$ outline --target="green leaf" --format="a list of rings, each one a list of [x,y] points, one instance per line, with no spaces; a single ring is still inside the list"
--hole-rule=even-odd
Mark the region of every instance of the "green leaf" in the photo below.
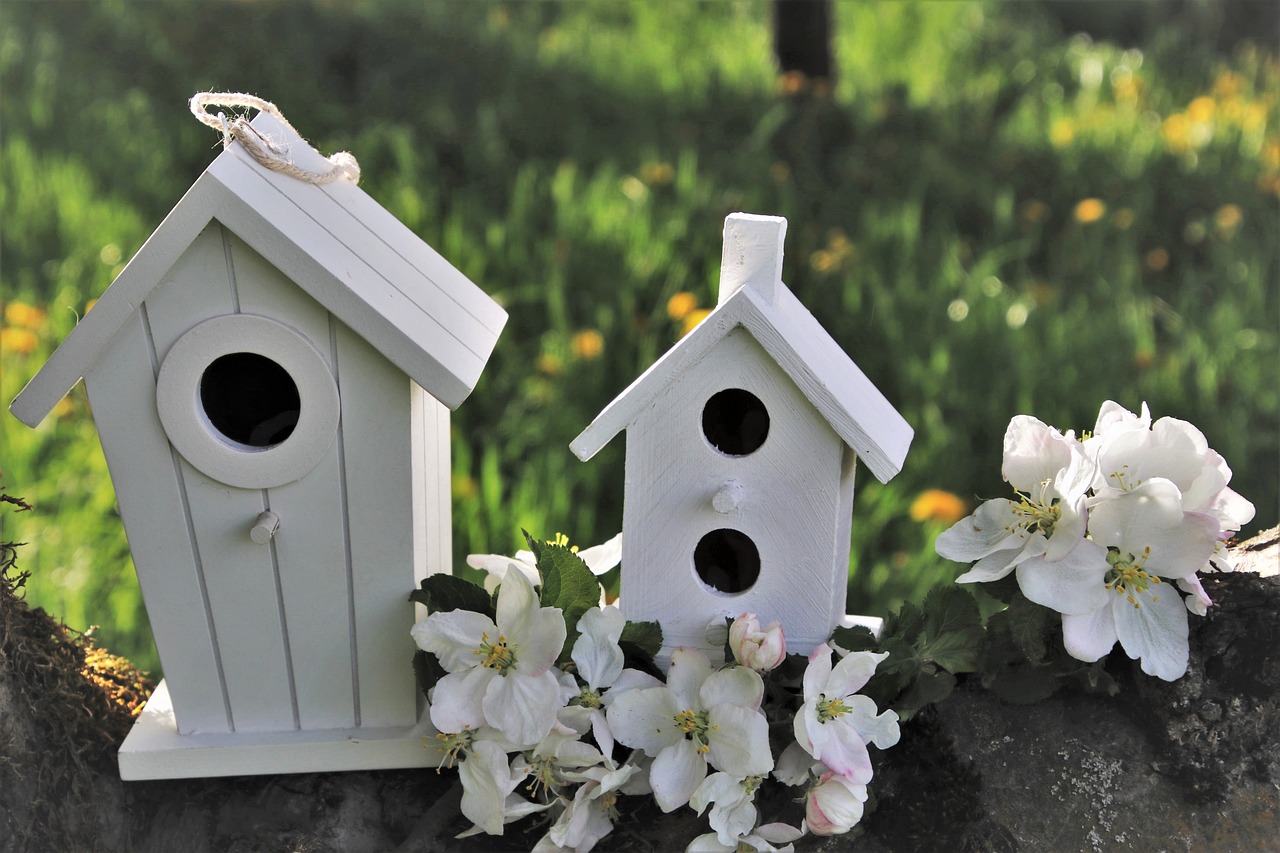
[[[881,636],[882,641],[889,637],[898,637],[910,642],[916,638],[924,626],[924,617],[920,609],[910,602],[904,602],[896,613],[890,615],[885,621]]]
[[[624,626],[620,639],[620,643],[627,643],[651,658],[655,657],[661,649],[663,635],[659,623],[652,621],[643,621],[637,622],[627,621]]]
[[[877,643],[876,636],[865,626],[837,627],[831,636],[831,642],[848,651],[866,651],[875,650]]]
[[[977,668],[985,633],[981,625],[981,615],[976,601],[966,590],[950,585],[936,587],[928,593],[921,607],[923,621],[920,638],[916,645],[920,658],[932,661],[952,673],[971,672]]]
[[[946,699],[953,691],[957,682],[955,676],[945,671],[938,671],[931,673],[921,673],[914,682],[898,699],[893,707],[903,721],[908,719],[926,706]]]
[[[557,607],[562,610],[566,625],[566,642],[561,655],[562,660],[566,658],[578,634],[577,625],[582,614],[599,603],[601,591],[599,582],[582,560],[567,546],[542,543],[538,552],[537,567],[542,579],[540,603],[544,607]]]
[[[422,650],[416,650],[412,662],[416,683],[424,696],[446,672],[444,670],[435,656]]]
[[[425,605],[431,613],[462,609],[484,614],[493,619],[495,614],[492,598],[482,587],[467,580],[447,574],[433,574],[420,581],[420,589],[413,591],[409,597],[411,601]]]
[[[924,633],[934,638],[949,632],[963,630],[971,626],[980,625],[980,614],[976,601],[965,589],[952,585],[942,585],[934,588],[927,594],[921,608],[924,616]]]
[[[1016,574],[1012,572],[1004,577],[994,581],[984,582],[981,588],[990,596],[1006,604],[1010,601],[1014,594],[1020,591],[1016,578]]]
[[[920,650],[920,656],[924,659],[932,661],[944,669],[956,674],[961,673],[972,672],[978,669],[985,633],[981,625],[972,625],[959,630],[953,630],[923,644]]]

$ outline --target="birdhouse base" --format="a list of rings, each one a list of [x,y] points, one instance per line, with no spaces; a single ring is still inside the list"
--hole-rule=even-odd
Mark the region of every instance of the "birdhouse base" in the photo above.
[[[179,734],[166,683],[161,680],[118,752],[121,779],[132,780],[386,769],[433,766],[439,759],[422,747],[422,737],[433,737],[436,732],[424,708],[416,726],[379,729],[362,728],[310,731],[211,733]]]
[[[884,620],[880,617],[846,614],[836,627],[841,628],[866,627],[875,637],[879,637],[883,628]],[[721,642],[695,646],[717,665],[724,662],[724,643]],[[663,646],[655,657],[655,664],[665,673],[670,668],[672,651],[680,644],[669,646]],[[817,644],[811,642],[807,645],[788,645],[788,653],[808,655]]]

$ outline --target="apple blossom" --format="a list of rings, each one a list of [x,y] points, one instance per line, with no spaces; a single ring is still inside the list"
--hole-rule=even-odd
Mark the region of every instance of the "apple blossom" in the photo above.
[[[806,814],[804,828],[813,834],[826,836],[846,833],[861,820],[868,794],[866,785],[856,783],[839,774],[829,771],[822,775],[806,794],[805,801]]]
[[[475,826],[457,837],[464,837],[482,832],[492,835],[501,835],[505,824],[531,813],[544,810],[550,806],[531,803],[513,792],[526,776],[522,770],[509,767],[504,749],[496,743],[488,741],[474,743],[458,769],[463,788],[461,811]]]
[[[493,554],[470,554],[466,559],[468,566],[486,571],[487,575],[484,581],[484,589],[492,593],[512,569],[522,573],[533,585],[541,582],[534,555],[531,551],[521,549],[513,556]],[[577,555],[595,575],[601,575],[620,564],[622,534],[618,534],[609,540],[599,545],[576,551]]]
[[[709,833],[697,837],[685,848],[685,853],[742,853],[742,851],[754,851],[754,853],[792,853],[794,847],[792,843],[804,835],[804,831],[783,823],[772,823],[758,826],[750,834],[738,837],[733,844],[723,844],[716,833]]]
[[[1023,561],[1041,556],[1054,562],[1066,556],[1084,536],[1086,525],[1086,493],[1093,479],[1094,465],[1070,432],[1063,434],[1033,417],[1020,415],[1012,419],[1005,433],[1003,476],[1017,491],[1018,500],[995,499],[984,502],[971,516],[961,520],[939,536],[935,545],[938,555],[961,562],[978,561],[958,582],[998,580],[1011,572]]]
[[[700,815],[710,806],[709,822],[722,844],[731,845],[741,836],[749,834],[755,826],[758,814],[754,801],[756,791],[763,780],[761,776],[752,776],[742,779],[724,772],[717,772],[706,777],[691,796],[688,804]]]
[[[809,664],[803,677],[804,704],[794,719],[794,731],[797,742],[811,755],[839,774],[858,784],[867,784],[872,776],[872,766],[866,744],[873,742],[880,748],[892,747],[899,739],[898,715],[892,709],[879,714],[874,700],[855,693],[865,685],[886,653],[852,652],[832,667],[830,647],[824,643],[816,647],[809,657]]]
[[[654,758],[649,777],[657,803],[667,813],[686,803],[707,774],[707,764],[741,778],[767,774],[774,766],[769,746],[767,721],[758,708],[763,697],[763,683],[758,673],[741,666],[713,672],[708,658],[697,650],[678,648],[673,652],[666,686],[627,691],[610,704],[606,715],[613,734],[620,743],[643,751]]]
[[[617,816],[616,802],[621,788],[639,769],[632,764],[617,768],[594,766],[568,776],[569,780],[579,784],[571,800],[561,800],[565,807],[544,838],[533,848],[534,852],[570,850],[580,853],[587,853],[613,830],[613,821]]]
[[[433,688],[430,719],[440,732],[454,732],[489,724],[518,747],[535,745],[549,732],[561,705],[561,688],[554,665],[567,635],[560,608],[540,607],[531,583],[520,572],[513,572],[500,587],[496,608],[496,622],[483,614],[465,610],[437,612],[413,626],[412,635],[419,648],[436,655],[447,674]]]
[[[786,644],[785,637],[781,624],[777,621],[772,621],[763,629],[755,613],[744,613],[733,620],[730,626],[728,642],[734,658],[740,665],[748,667],[762,673],[771,671],[782,663],[786,655]]]

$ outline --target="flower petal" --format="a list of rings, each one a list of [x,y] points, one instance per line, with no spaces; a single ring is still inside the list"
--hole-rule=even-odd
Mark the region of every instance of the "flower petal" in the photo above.
[[[803,676],[803,698],[807,701],[814,700],[824,692],[833,668],[830,648],[825,642],[815,647],[810,654],[808,660],[808,665]]]
[[[430,719],[439,732],[457,733],[467,729],[478,729],[486,724],[482,703],[489,681],[497,675],[495,670],[483,667],[474,667],[445,675],[436,683],[431,694]]]
[[[1013,503],[1005,499],[993,499],[985,502],[971,515],[961,520],[938,536],[935,545],[936,552],[944,558],[960,562],[972,562],[1000,550],[1006,550],[1022,539],[1017,526],[1019,518],[1015,512]]]
[[[711,665],[706,655],[696,649],[681,647],[672,652],[671,663],[667,673],[667,686],[674,693],[681,710],[704,707],[699,704],[698,694],[703,683],[711,673]]]
[[[1111,651],[1117,640],[1115,621],[1109,601],[1108,604],[1093,612],[1079,615],[1066,614],[1062,615],[1064,647],[1072,657],[1085,662],[1092,662],[1096,661]]]
[[[699,752],[693,742],[682,738],[679,742],[660,751],[656,756],[650,770],[650,782],[653,788],[655,800],[663,812],[670,812],[686,804],[707,773],[707,762]]]
[[[767,719],[758,710],[726,703],[712,707],[707,713],[710,726],[707,737],[709,748],[708,759],[716,768],[741,778],[766,775],[773,769],[774,763],[769,744]]]
[[[1020,564],[1016,570],[1019,587],[1027,599],[1065,614],[1079,615],[1092,612],[1105,605],[1109,599],[1109,593],[1105,585],[1105,576],[1109,569],[1104,548],[1090,540],[1081,540],[1075,549],[1060,560],[1051,562],[1043,558],[1036,558]]]
[[[491,835],[501,835],[503,830],[506,802],[507,797],[519,783],[519,778],[514,778],[507,762],[506,753],[497,744],[482,741],[474,744],[463,762],[459,765],[459,774],[463,789],[461,808],[463,815],[484,832]]]
[[[824,723],[819,721],[813,703],[807,701],[795,718],[794,727],[797,741],[809,751],[811,755],[825,763],[832,771],[859,784],[868,784],[874,772],[865,742],[855,727],[845,718],[838,718]]]
[[[655,756],[663,749],[684,739],[683,733],[675,725],[675,715],[685,709],[678,706],[675,695],[665,686],[628,691],[615,698],[608,708],[607,719],[611,731],[615,739],[627,746],[642,750],[650,756]]]
[[[888,653],[875,653],[867,651],[856,651],[847,655],[836,664],[821,691],[830,698],[850,696],[862,688],[872,676],[880,662],[888,657]]]
[[[620,564],[622,549],[622,534],[620,533],[609,540],[599,545],[579,551],[578,555],[595,575],[601,575]]]
[[[487,633],[490,639],[496,639],[499,631],[493,621],[483,614],[463,609],[434,613],[413,626],[411,633],[419,648],[435,655],[448,673],[479,665],[482,659],[476,653],[483,636]]]
[[[575,642],[571,656],[581,676],[593,690],[612,684],[622,672],[625,656],[617,643],[626,624],[625,616],[616,608],[596,608],[585,611],[578,623],[579,637]]]
[[[560,703],[560,687],[554,672],[549,670],[536,677],[513,672],[493,679],[486,688],[483,704],[486,721],[514,744],[523,748],[534,746],[546,736],[555,722]]]
[[[1187,611],[1178,594],[1173,589],[1154,586],[1133,595],[1140,606],[1134,606],[1122,597],[1113,604],[1114,617],[1118,639],[1130,658],[1140,659],[1143,671],[1167,681],[1173,681],[1185,674],[1188,663],[1188,626]]]
[[[711,673],[702,684],[699,690],[699,703],[697,707],[710,708],[723,703],[728,703],[754,709],[759,707],[763,699],[764,687],[762,677],[755,671],[743,666],[736,666]]]
[[[1031,416],[1019,415],[1011,419],[1004,437],[1002,474],[1004,479],[1020,491],[1029,494],[1038,495],[1044,482],[1057,479],[1060,473],[1072,463],[1072,449],[1066,438],[1056,429]]]
[[[851,723],[866,743],[873,743],[881,749],[887,749],[897,744],[900,737],[899,716],[894,710],[879,712],[875,701],[866,696],[854,695],[846,698],[845,703],[849,710],[843,719]]]

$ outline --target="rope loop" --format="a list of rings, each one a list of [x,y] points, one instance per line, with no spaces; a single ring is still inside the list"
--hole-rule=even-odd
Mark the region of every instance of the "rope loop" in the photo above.
[[[338,152],[327,158],[332,167],[322,173],[297,166],[290,160],[287,147],[264,136],[252,127],[244,114],[229,118],[222,112],[211,114],[207,107],[219,106],[257,110],[271,115],[287,129],[302,138],[274,104],[258,97],[242,93],[202,92],[194,95],[190,100],[191,113],[202,123],[222,133],[224,149],[236,140],[261,165],[311,184],[321,185],[342,179],[358,184],[360,177],[360,167],[354,156],[347,152]]]

